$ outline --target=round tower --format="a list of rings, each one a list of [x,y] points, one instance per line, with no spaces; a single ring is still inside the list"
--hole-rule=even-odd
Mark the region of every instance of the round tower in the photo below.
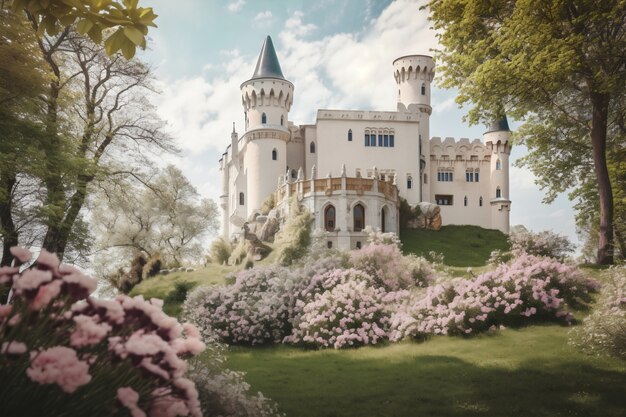
[[[431,94],[431,83],[434,77],[434,71],[435,67],[432,57],[424,55],[409,55],[398,58],[393,62],[394,70],[394,76],[398,89],[398,103],[403,105],[408,109],[410,105],[414,104],[418,105],[419,109],[426,112],[430,115],[432,111],[430,104]]]
[[[245,204],[247,216],[260,208],[263,201],[276,189],[276,179],[286,171],[287,152],[286,144],[290,137],[290,133],[288,129],[288,113],[292,104],[294,88],[293,84],[284,78],[271,38],[267,36],[262,47],[253,76],[241,85],[242,103],[244,108],[246,149],[244,161],[248,196],[243,196]]]
[[[484,142],[491,156],[490,165],[490,186],[489,197],[491,205],[492,215],[492,228],[498,229],[506,233],[509,233],[509,216],[511,203],[509,193],[509,158],[511,150],[511,133],[506,116],[503,117],[493,122],[484,134]]]

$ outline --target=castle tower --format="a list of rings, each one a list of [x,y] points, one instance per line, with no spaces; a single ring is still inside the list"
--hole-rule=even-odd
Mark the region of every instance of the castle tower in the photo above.
[[[242,104],[244,108],[245,126],[244,142],[246,147],[244,166],[247,180],[246,187],[248,195],[244,197],[247,216],[261,207],[262,203],[275,189],[277,177],[285,172],[287,168],[287,157],[286,144],[290,137],[290,133],[288,129],[288,113],[292,104],[294,88],[293,84],[284,78],[271,38],[267,36],[264,42],[252,77],[241,85]]]
[[[398,58],[393,62],[394,76],[398,89],[398,95],[397,99],[399,112],[405,112],[416,113],[420,124],[419,129],[419,137],[414,139],[419,140],[419,165],[420,169],[419,182],[419,195],[416,201],[431,201],[430,181],[424,181],[424,174],[430,173],[430,142],[429,119],[432,112],[431,101],[431,85],[435,72],[435,66],[432,57],[424,55],[409,55]]]
[[[485,144],[491,155],[490,168],[490,185],[489,198],[491,206],[491,218],[492,228],[498,229],[506,233],[509,233],[509,221],[511,201],[509,194],[509,158],[511,150],[511,133],[506,116],[503,117],[493,122],[484,134],[484,138]]]

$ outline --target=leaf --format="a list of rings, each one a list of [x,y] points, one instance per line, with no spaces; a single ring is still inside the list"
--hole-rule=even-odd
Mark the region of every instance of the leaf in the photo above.
[[[99,25],[95,24],[88,33],[88,35],[95,43],[100,44],[102,41],[102,29]]]
[[[141,31],[133,27],[129,26],[128,26],[123,29],[124,31],[125,36],[129,39],[136,45],[140,45],[142,42],[144,38],[144,36]]]
[[[93,22],[87,18],[85,19],[80,20],[76,26],[77,31],[81,34],[83,35],[87,33],[91,30],[93,26]]]
[[[122,51],[123,54],[126,59],[130,59],[134,56],[136,51],[136,47],[134,43],[124,40],[121,47]]]
[[[118,29],[117,31],[106,40],[104,45],[105,47],[106,53],[110,56],[119,50],[122,46],[123,41],[125,38],[123,34],[122,29]]]
[[[138,0],[124,0],[124,2],[125,6],[129,9],[136,9],[138,4]]]
[[[74,23],[75,19],[76,21],[77,16],[72,13],[68,13],[70,14],[65,14],[60,17],[59,19],[60,23],[64,26],[69,26]]]

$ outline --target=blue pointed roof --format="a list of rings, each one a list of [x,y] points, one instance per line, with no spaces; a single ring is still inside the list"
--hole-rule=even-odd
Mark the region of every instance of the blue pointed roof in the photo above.
[[[485,133],[493,132],[498,131],[510,131],[507,118],[506,115],[505,115],[500,118],[492,122]]]
[[[285,79],[283,75],[271,37],[267,36],[263,44],[252,79],[263,78],[274,78]]]

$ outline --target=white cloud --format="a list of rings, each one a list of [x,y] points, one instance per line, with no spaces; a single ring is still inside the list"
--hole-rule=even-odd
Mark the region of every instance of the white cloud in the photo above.
[[[302,22],[303,13],[300,11],[295,11],[291,17],[286,20],[285,25],[285,30],[299,36],[304,36],[309,34],[315,30],[318,27],[312,23],[306,24]]]
[[[255,27],[265,28],[270,26],[272,22],[273,18],[272,12],[268,10],[259,13],[253,18],[252,23]]]
[[[235,13],[241,10],[246,3],[246,1],[244,0],[236,0],[231,2],[227,5],[228,12],[229,11]]]

